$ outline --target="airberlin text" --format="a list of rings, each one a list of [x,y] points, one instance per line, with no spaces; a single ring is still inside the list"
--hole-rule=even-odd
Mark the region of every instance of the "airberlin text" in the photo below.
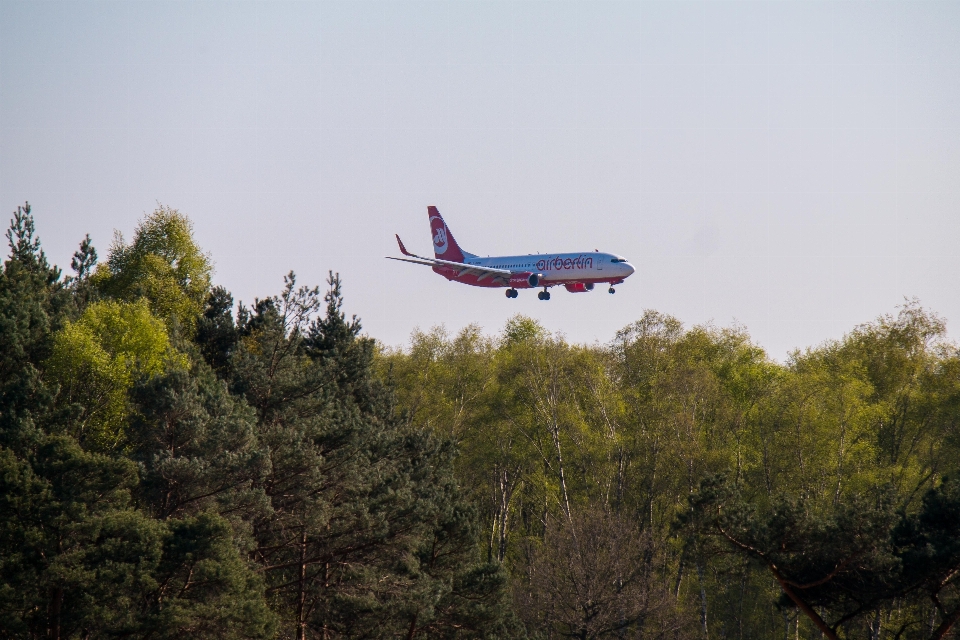
[[[579,270],[592,268],[593,264],[593,257],[581,255],[574,258],[564,258],[559,256],[548,259],[541,259],[535,264],[538,271],[555,270]]]

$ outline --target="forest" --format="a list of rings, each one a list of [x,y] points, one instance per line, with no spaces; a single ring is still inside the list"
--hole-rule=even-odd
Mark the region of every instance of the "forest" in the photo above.
[[[442,326],[416,331],[402,348],[380,343],[343,311],[346,286],[334,272],[323,287],[300,284],[292,271],[272,294],[243,306],[213,280],[213,258],[197,245],[189,217],[164,205],[140,220],[129,242],[117,233],[103,260],[88,237],[81,241],[66,274],[45,255],[30,205],[13,212],[0,280],[0,638],[275,638],[279,639],[402,638],[886,639],[927,640],[957,637],[960,615],[960,349],[947,337],[945,321],[913,300],[833,341],[773,361],[742,327],[686,326],[669,315],[649,310],[600,345],[571,344],[530,317],[514,316],[493,335],[474,325],[451,334]]]

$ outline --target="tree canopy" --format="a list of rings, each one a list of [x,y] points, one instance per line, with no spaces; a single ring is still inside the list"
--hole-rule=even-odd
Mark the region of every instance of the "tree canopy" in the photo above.
[[[138,223],[131,244],[125,244],[122,234],[116,232],[107,262],[98,266],[93,276],[96,285],[104,294],[121,300],[132,301],[142,298],[148,302],[153,313],[167,322],[169,326],[192,331],[192,325],[203,310],[211,284],[212,262],[193,239],[193,225],[187,216],[169,207],[161,206]],[[89,254],[89,244],[81,245],[77,260],[78,277],[82,277],[93,254]]]
[[[414,332],[408,345],[390,348],[364,333],[360,319],[347,315],[347,285],[331,271],[325,287],[301,285],[290,272],[278,292],[242,306],[211,280],[211,259],[199,248],[186,215],[163,206],[140,222],[129,245],[118,235],[102,264],[88,235],[81,241],[67,278],[45,256],[28,203],[16,210],[7,235],[10,248],[0,278],[0,638],[584,638],[805,638],[929,640],[956,637],[960,613],[960,350],[947,338],[945,321],[915,302],[776,363],[739,327],[692,326],[651,309],[601,344],[574,345],[533,318],[514,316],[495,334],[472,324],[453,333],[440,326]]]
[[[318,637],[501,638],[525,635],[513,612],[505,568],[482,557],[477,512],[455,478],[456,447],[447,437],[405,429],[390,388],[375,374],[375,341],[362,335],[360,321],[344,316],[341,280],[331,272],[327,292],[297,285],[291,272],[281,293],[235,310],[230,293],[210,286],[210,261],[194,241],[187,217],[163,207],[140,223],[129,246],[118,235],[105,265],[96,266],[96,251],[87,236],[71,262],[75,275],[66,279],[46,261],[35,232],[33,214],[28,205],[17,210],[8,235],[12,252],[0,275],[0,341],[8,350],[0,370],[0,544],[8,551],[0,555],[0,637],[45,638],[311,638]]]

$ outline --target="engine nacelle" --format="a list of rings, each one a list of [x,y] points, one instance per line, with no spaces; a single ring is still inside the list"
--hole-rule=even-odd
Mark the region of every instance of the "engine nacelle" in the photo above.
[[[538,286],[543,275],[531,272],[521,272],[512,274],[509,280],[510,287],[515,288],[534,288]]]
[[[594,283],[572,283],[564,285],[567,291],[572,293],[576,293],[587,292],[592,291],[594,287]]]

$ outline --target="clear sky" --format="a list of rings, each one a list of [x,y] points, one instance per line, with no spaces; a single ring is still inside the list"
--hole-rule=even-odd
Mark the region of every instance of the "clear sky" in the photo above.
[[[604,342],[651,307],[688,323],[742,324],[774,357],[836,337],[914,297],[946,318],[954,336],[960,309],[960,2],[677,1],[183,2],[0,2],[0,214],[29,199],[48,255],[64,266],[86,232],[105,257],[115,228],[129,237],[138,219],[162,202],[192,217],[198,241],[216,260],[216,280],[245,302],[278,292],[291,268],[302,283],[321,284],[329,269],[344,277],[347,312],[360,315],[369,334],[393,346],[404,344],[413,328],[444,324],[452,333],[472,321],[495,333],[514,312],[526,313],[576,342]],[[430,252],[426,206],[437,204],[463,248],[480,255],[598,249],[625,255],[638,270],[614,295],[555,293],[550,302],[449,283],[426,268],[382,259],[396,254],[395,231],[413,252]]]

